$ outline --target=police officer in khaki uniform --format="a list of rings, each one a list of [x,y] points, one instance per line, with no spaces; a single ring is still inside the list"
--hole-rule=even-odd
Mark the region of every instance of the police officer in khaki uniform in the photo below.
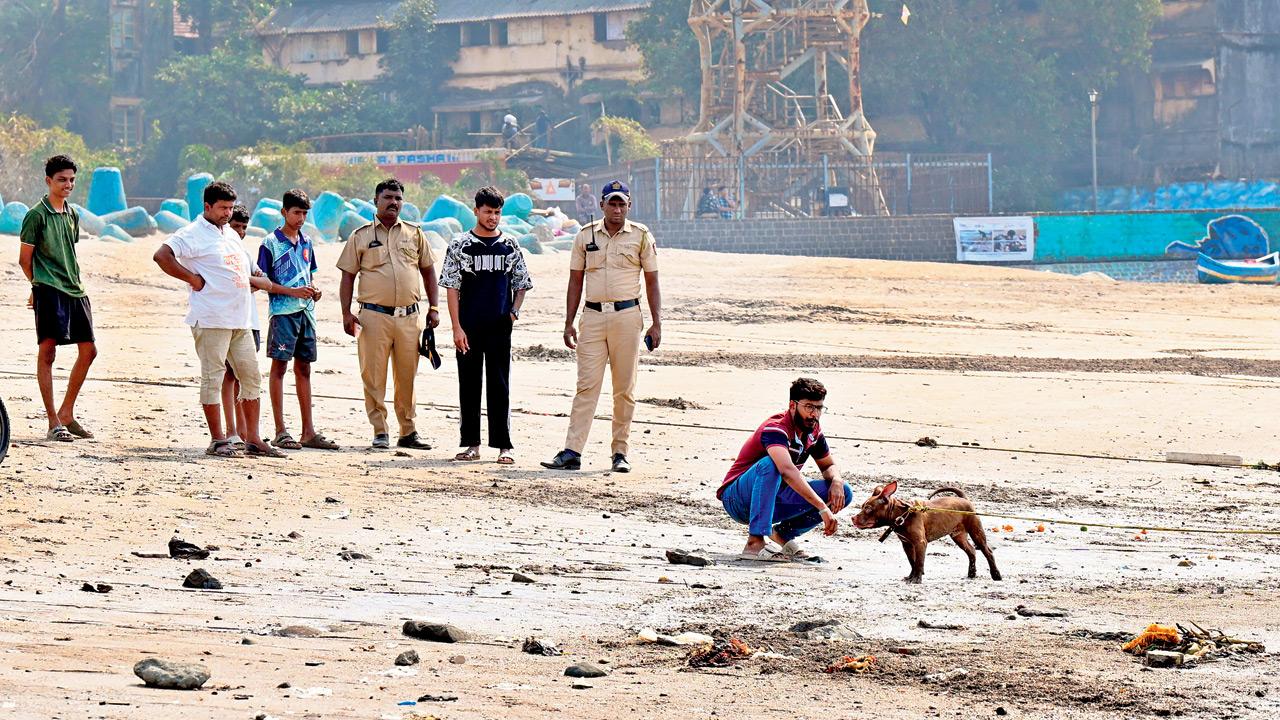
[[[612,468],[615,472],[629,472],[631,468],[627,459],[629,430],[635,407],[634,388],[644,320],[639,301],[643,273],[652,323],[645,334],[645,343],[656,349],[661,341],[661,298],[658,277],[656,242],[647,227],[627,219],[631,204],[628,186],[616,180],[603,187],[601,204],[604,218],[583,228],[575,238],[571,257],[564,336],[566,346],[577,351],[578,376],[565,447],[552,461],[540,463],[548,469],[578,470],[599,397],[606,364],[610,367],[613,393]],[[585,307],[579,329],[575,330],[574,321],[585,290]]]
[[[439,324],[438,289],[430,248],[420,228],[398,218],[404,202],[402,184],[392,177],[378,184],[375,191],[376,219],[354,231],[347,241],[336,265],[343,272],[339,292],[345,333],[356,337],[367,413],[375,434],[372,446],[378,449],[390,448],[385,399],[388,359],[392,362],[395,383],[394,408],[399,425],[398,447],[424,449],[432,447],[420,439],[413,423],[416,415],[414,384],[419,358],[420,311],[421,288],[425,285],[429,304],[425,325],[433,329]],[[359,274],[359,315],[351,313],[354,281]]]

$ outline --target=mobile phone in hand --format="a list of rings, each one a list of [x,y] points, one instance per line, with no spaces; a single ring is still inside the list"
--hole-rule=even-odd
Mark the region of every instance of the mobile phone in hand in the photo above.
[[[652,337],[648,334],[644,334],[644,342],[649,352],[652,352],[654,348],[653,341]]]

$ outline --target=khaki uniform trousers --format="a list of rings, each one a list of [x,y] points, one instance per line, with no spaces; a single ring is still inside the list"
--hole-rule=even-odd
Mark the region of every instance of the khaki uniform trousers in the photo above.
[[[358,318],[361,328],[357,341],[359,361],[364,392],[366,412],[375,434],[388,434],[385,398],[389,359],[392,364],[395,385],[393,406],[400,427],[400,437],[415,432],[416,405],[414,385],[419,358],[420,322],[421,312],[399,318],[369,309],[361,309]]]
[[[635,408],[634,392],[643,324],[643,315],[640,305],[618,312],[601,312],[584,308],[578,331],[577,361],[578,377],[565,447],[580,454],[585,447],[601,391],[606,363],[610,366],[613,396],[612,453],[628,454],[630,427]]]

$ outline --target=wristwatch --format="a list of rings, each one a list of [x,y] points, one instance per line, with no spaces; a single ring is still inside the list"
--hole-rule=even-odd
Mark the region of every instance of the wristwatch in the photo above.
[[[439,312],[439,307],[436,305],[429,305],[429,312],[434,311]]]
[[[514,318],[518,320],[520,315],[518,309],[513,308],[511,311],[511,314]]]

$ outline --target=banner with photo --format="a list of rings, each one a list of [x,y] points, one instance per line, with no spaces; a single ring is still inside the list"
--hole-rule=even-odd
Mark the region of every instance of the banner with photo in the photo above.
[[[1026,216],[1010,216],[1006,217],[958,217],[953,220],[956,240],[957,260],[961,262],[1032,262],[1034,255],[1035,226],[1033,218]]]
[[[576,198],[576,187],[572,179],[565,178],[531,178],[529,194],[545,202],[573,202]]]

